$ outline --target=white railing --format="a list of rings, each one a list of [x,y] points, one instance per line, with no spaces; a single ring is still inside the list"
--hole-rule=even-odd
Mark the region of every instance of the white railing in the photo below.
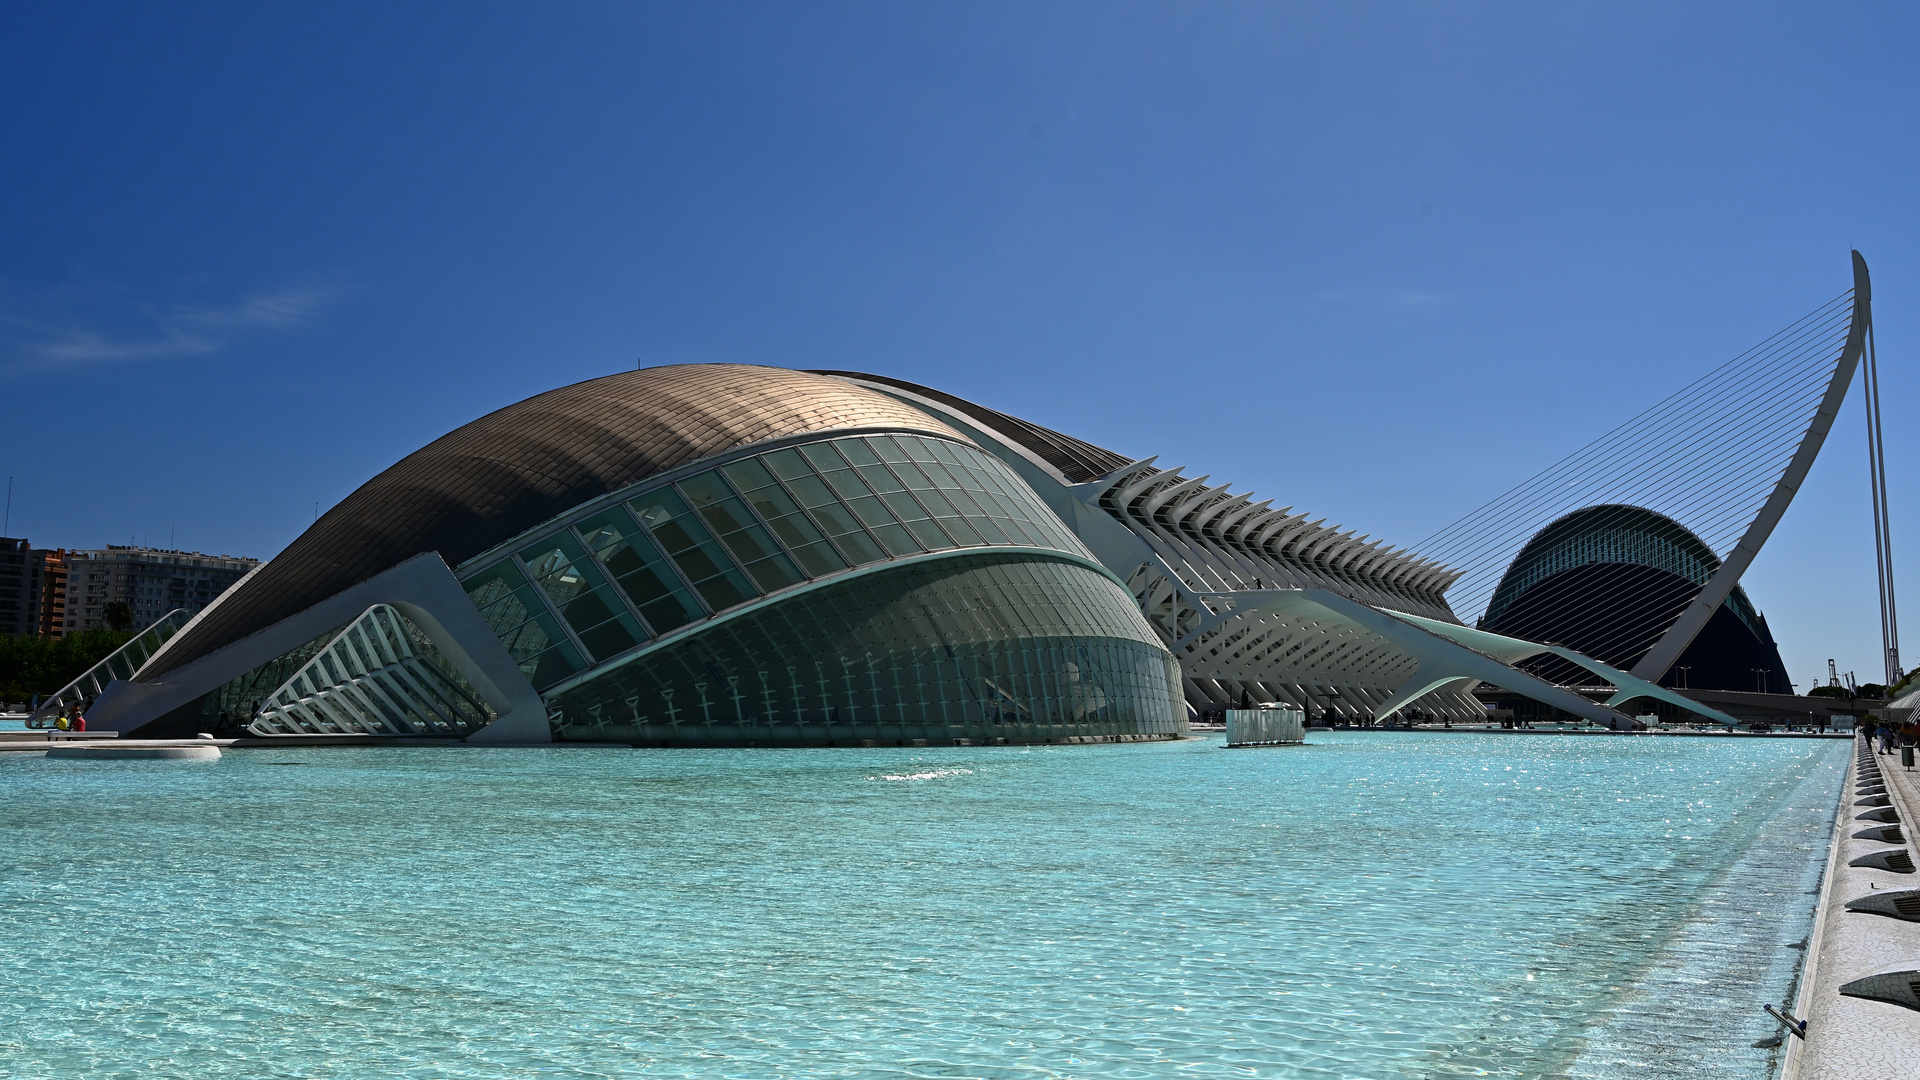
[[[57,716],[73,707],[85,708],[114,681],[129,680],[162,645],[179,631],[193,617],[185,609],[174,609],[137,634],[59,691],[46,699],[26,719],[25,726],[32,728],[50,727]]]

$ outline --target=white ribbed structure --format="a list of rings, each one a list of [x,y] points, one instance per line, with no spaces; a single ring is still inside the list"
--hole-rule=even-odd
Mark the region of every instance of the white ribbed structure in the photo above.
[[[267,699],[248,730],[258,736],[318,735],[396,735],[465,737],[497,719],[497,715],[449,664],[437,662],[425,637],[390,606],[378,603],[339,632],[334,639]]]

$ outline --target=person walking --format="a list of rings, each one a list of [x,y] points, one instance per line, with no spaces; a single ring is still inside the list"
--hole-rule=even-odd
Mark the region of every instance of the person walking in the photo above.
[[[1896,728],[1890,723],[1879,725],[1880,746],[1877,753],[1884,755],[1892,754],[1894,747],[1897,733]]]

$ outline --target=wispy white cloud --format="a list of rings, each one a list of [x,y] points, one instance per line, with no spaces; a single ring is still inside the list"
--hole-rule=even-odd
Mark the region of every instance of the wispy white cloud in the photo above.
[[[183,311],[178,318],[182,323],[217,328],[248,328],[257,327],[282,329],[305,324],[315,317],[331,294],[327,290],[318,288],[292,288],[248,297],[238,304],[226,307]]]
[[[1362,303],[1390,310],[1405,311],[1437,305],[1443,301],[1443,296],[1422,290],[1402,288],[1364,288],[1319,293],[1317,299],[1323,303]]]
[[[60,326],[14,318],[5,319],[19,334],[8,349],[19,368],[42,368],[101,363],[131,362],[208,354],[219,351],[237,337],[252,331],[285,331],[314,321],[332,294],[328,288],[299,287],[252,295],[229,305],[176,307],[159,314],[149,332],[116,337],[87,328]]]

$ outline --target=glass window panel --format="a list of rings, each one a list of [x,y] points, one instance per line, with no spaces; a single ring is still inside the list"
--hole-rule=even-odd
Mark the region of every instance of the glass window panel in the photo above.
[[[962,464],[972,452],[943,440],[927,440],[933,453],[939,460],[947,464]]]
[[[512,590],[526,584],[526,578],[509,559],[498,563],[464,582],[463,586],[478,607],[484,608],[511,594]]]
[[[815,577],[823,576],[846,567],[847,563],[833,548],[823,541],[816,543],[795,546],[792,550],[795,558],[808,574]],[[873,555],[878,556],[877,549]]]
[[[1006,496],[994,494],[989,494],[992,505],[996,507],[1000,516],[1023,521],[1027,516],[1025,510]]]
[[[835,447],[855,466],[870,466],[879,464],[880,459],[868,445],[866,441],[858,439],[836,440]]]
[[[889,524],[874,528],[873,533],[881,542],[891,555],[900,556],[918,553],[923,549],[904,528],[898,525]]]
[[[812,475],[812,469],[797,451],[789,448],[763,454],[760,458],[774,475],[784,481],[791,481]]]
[[[558,606],[564,606],[580,594],[600,584],[598,577],[586,563],[583,550],[570,534],[562,533],[547,538],[523,550],[520,554],[529,574]]]
[[[883,559],[886,555],[859,526],[845,508],[837,504],[818,508],[814,512],[834,542],[853,565],[863,565]]]
[[[904,522],[929,516],[926,510],[910,495],[904,492],[882,495],[882,500],[898,519]]]
[[[799,447],[801,453],[817,472],[823,473],[851,468],[831,443],[816,443]]]
[[[706,613],[690,595],[678,587],[668,590],[661,590],[650,599],[642,599],[636,592],[648,583],[635,575],[621,579],[622,586],[634,600],[635,605],[655,633],[664,633],[702,618]]]
[[[970,493],[958,487],[942,488],[942,494],[961,514],[971,517],[986,513]]]
[[[762,590],[768,592],[795,584],[804,579],[784,555],[776,554],[770,557],[748,564],[746,568],[748,574]]]
[[[971,469],[970,473],[984,491],[995,493],[1004,493],[1005,487],[1000,478],[993,470],[982,464]]]
[[[838,500],[824,482],[811,474],[789,481],[789,488],[802,505],[811,510],[819,507],[837,504]]]
[[[917,462],[932,462],[937,460],[928,446],[928,441],[923,439],[910,437],[899,437],[898,440],[907,454]]]
[[[926,474],[918,466],[911,462],[900,462],[893,465],[894,469],[909,488],[916,491],[924,490],[934,486]]]
[[[496,635],[522,623],[544,609],[518,568],[510,561],[505,561],[464,584],[483,618]]]
[[[730,561],[722,559],[708,544],[678,552],[673,557],[675,562],[697,588],[702,581],[720,575],[730,568]]]
[[[791,550],[817,543],[823,536],[808,518],[799,512],[786,515],[768,517],[769,525],[775,535]]]
[[[582,643],[593,656],[602,661],[633,647],[647,637],[629,615],[623,614],[617,618],[603,623],[578,634]]]
[[[1035,546],[1046,547],[1053,546],[1051,540],[1041,528],[1031,521],[1016,518],[1008,520],[1012,526],[1028,538],[1028,543]]]
[[[686,504],[670,489],[664,488],[643,495],[631,501],[629,506],[670,556],[677,556],[680,552],[697,547],[702,542],[710,539],[704,527],[694,518]]]
[[[747,490],[745,497],[746,501],[762,518],[770,521],[776,518],[797,513],[800,507],[784,490],[775,484],[770,483],[766,486]]]
[[[684,502],[670,490],[664,489],[637,498],[630,504],[687,578],[693,582],[695,591],[715,610],[731,607],[755,596],[753,588],[714,541],[706,528],[692,513]]]
[[[867,442],[883,461],[891,463],[909,460],[906,454],[901,450],[896,439],[888,436],[874,436],[868,438]]]
[[[762,462],[754,458],[747,458],[722,467],[721,471],[744,493],[752,493],[761,488],[775,487],[774,478]]]
[[[919,467],[929,478],[935,487],[941,489],[951,489],[964,487],[945,466],[938,462],[924,461],[917,463]]]
[[[1005,544],[1018,542],[1009,539],[1003,530],[989,517],[982,515],[970,515],[967,519],[969,524],[981,534],[988,544]]]
[[[870,528],[874,528],[895,523],[895,518],[878,498],[868,497],[849,500],[847,504],[863,524]]]
[[[629,574],[660,566],[661,560],[656,548],[646,537],[635,536],[628,539],[620,540],[602,549],[599,554],[603,565],[617,578],[622,578]]]
[[[872,493],[862,479],[850,469],[824,473],[824,477],[841,499],[850,501]]]
[[[700,508],[701,515],[712,530],[723,538],[727,535],[747,528],[757,528],[757,523],[744,503],[736,498],[730,498]]]
[[[608,590],[603,588],[581,594],[565,606],[563,612],[569,624],[577,631],[592,627],[611,619],[617,612],[624,613],[624,605],[608,594]]]
[[[536,689],[543,689],[577,672],[585,666],[571,645],[564,642],[536,656],[522,662],[520,666]]]
[[[873,491],[882,493],[906,490],[899,480],[883,466],[879,465],[861,467],[857,470]]]
[[[1039,544],[1039,539],[1024,523],[1017,520],[1004,517],[997,517],[992,520],[1007,534],[1010,543],[1024,546]]]
[[[947,499],[937,490],[918,492],[919,500],[935,518],[958,516],[958,511],[955,505]]]
[[[729,570],[724,573],[695,583],[695,588],[715,611],[735,606],[754,598],[757,594],[738,571]]]
[[[580,532],[617,581],[619,586],[655,631],[662,633],[704,617],[705,611],[687,590],[652,540],[636,526],[624,509],[616,508],[580,524]]]
[[[733,497],[733,491],[716,471],[709,471],[681,480],[678,485],[682,493],[694,508],[698,509]]]
[[[937,516],[936,519],[943,529],[949,534],[962,546],[979,546],[987,542],[974,530],[967,519],[956,517]]]
[[[517,662],[526,660],[564,638],[551,616],[543,614],[518,627],[512,628],[500,636],[502,644]]]
[[[725,535],[721,539],[728,549],[742,565],[779,554],[780,550],[766,530],[754,525]]]
[[[644,566],[617,579],[617,583],[636,606],[642,606],[673,595],[679,591],[675,580],[664,580],[658,569]]]
[[[768,523],[789,549],[798,552],[803,548],[811,548],[826,538],[813,523],[798,513],[790,513],[784,517],[777,517]],[[803,559],[806,571],[815,577],[842,568],[815,569]]]
[[[939,550],[955,546],[953,542],[931,519],[919,518],[905,522],[906,526],[923,546],[930,550]]]

